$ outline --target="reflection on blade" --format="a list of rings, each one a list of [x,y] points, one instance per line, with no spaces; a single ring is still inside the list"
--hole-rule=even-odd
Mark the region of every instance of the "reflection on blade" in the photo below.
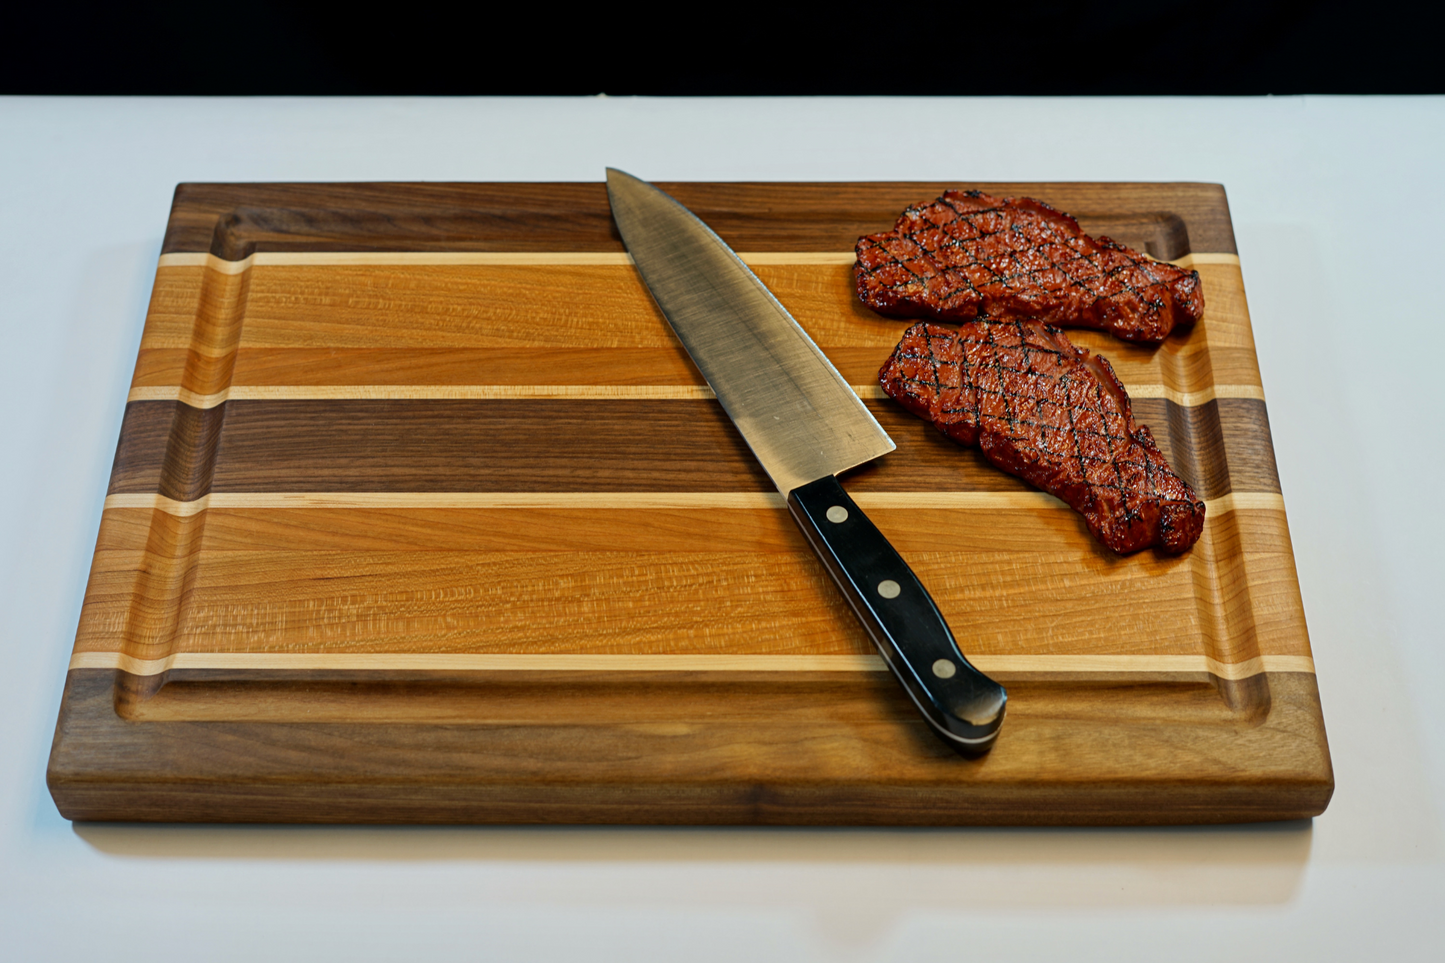
[[[637,268],[681,342],[779,490],[784,494],[806,483],[841,472],[892,451],[896,447],[842,377],[782,305],[711,229],[665,193],[623,172],[608,169],[608,190],[614,218]]]

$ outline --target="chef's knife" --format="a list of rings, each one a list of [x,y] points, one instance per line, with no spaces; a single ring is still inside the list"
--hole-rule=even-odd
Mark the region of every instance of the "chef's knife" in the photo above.
[[[611,209],[624,242],[642,278],[686,350],[788,504],[791,513],[890,667],[932,728],[949,745],[966,756],[988,751],[997,737],[1005,713],[1006,691],[967,662],[933,600],[913,572],[839,484],[836,475],[895,450],[895,445],[846,382],[778,300],[722,240],[698,218],[664,192],[624,172],[608,168],[607,183]]]

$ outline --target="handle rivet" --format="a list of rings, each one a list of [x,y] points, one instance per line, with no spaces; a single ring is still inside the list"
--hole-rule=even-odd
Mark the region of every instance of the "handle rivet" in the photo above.
[[[957,669],[953,662],[946,659],[939,659],[933,663],[932,670],[936,677],[943,679],[947,679],[953,677],[956,673]]]
[[[902,590],[900,586],[895,580],[884,580],[878,584],[877,591],[880,596],[886,599],[890,599],[897,598]]]
[[[827,509],[826,516],[829,521],[836,524],[841,523],[847,520],[849,514],[846,508],[840,505],[835,505]]]

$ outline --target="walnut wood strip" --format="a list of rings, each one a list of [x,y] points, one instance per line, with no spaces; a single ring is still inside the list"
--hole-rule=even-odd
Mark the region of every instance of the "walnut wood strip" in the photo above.
[[[1317,815],[1329,801],[1332,780],[1314,676],[1298,672],[1269,675],[1273,702],[1267,715],[1244,722],[1208,684],[1105,685],[1041,682],[1012,685],[1008,750],[976,762],[961,761],[930,737],[894,683],[881,673],[768,686],[609,676],[596,685],[551,686],[550,716],[540,717],[536,686],[319,686],[208,688],[251,718],[144,724],[147,708],[205,709],[194,687],[171,685],[129,710],[138,724],[116,721],[117,673],[111,669],[71,671],[47,781],[67,818],[336,822],[562,822],[842,824],[1112,823],[1253,821]],[[360,727],[354,720],[358,701],[372,707],[379,721]],[[297,726],[307,708],[325,720]],[[1063,785],[1045,788],[1040,777],[1057,773]],[[696,715],[700,699],[710,708],[705,720]]]
[[[181,501],[189,501],[210,491],[225,408],[199,409],[178,403],[140,402],[127,405],[113,468],[110,491],[153,491]]]
[[[468,655],[464,654],[358,655],[251,653],[182,653],[155,660],[137,659],[118,652],[84,652],[73,655],[69,669],[116,669],[137,676],[157,675],[175,670],[198,670],[364,672],[775,672],[804,673],[839,672],[887,672],[887,667],[877,655],[811,656],[698,656]],[[1221,663],[1203,656],[977,656],[973,661],[981,670],[999,677],[1036,677],[1046,675],[1107,675],[1111,677],[1207,674],[1235,681],[1266,672],[1315,672],[1313,659],[1306,656],[1263,656],[1238,664]]]
[[[263,251],[624,251],[615,231],[602,182],[561,184],[182,184],[177,188],[162,253],[209,252],[232,262]],[[903,208],[951,189],[975,188],[1003,196],[1033,196],[1074,215],[1088,233],[1108,235],[1161,259],[1176,259],[1192,251],[1236,252],[1223,187],[1214,184],[1022,183],[748,183],[720,184],[659,182],[661,186],[710,225],[735,251],[849,251],[858,236],[890,228]]]
[[[769,491],[773,486],[715,401],[637,400],[598,406],[571,400],[515,400],[233,401],[202,410],[174,402],[134,401],[127,406],[109,493],[153,492],[189,502],[211,491],[602,491]],[[1189,408],[1146,397],[1134,405],[1138,420],[1151,425],[1166,457],[1206,500],[1234,491],[1279,491],[1263,402],[1229,397]],[[899,446],[899,451],[851,475],[851,491],[1026,491],[1028,486],[988,465],[977,452],[962,449],[926,424],[889,403],[869,401],[870,408]]]

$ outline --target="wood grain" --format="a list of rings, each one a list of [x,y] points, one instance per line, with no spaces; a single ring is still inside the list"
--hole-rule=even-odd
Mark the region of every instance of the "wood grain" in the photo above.
[[[980,762],[960,761],[928,736],[786,514],[784,506],[654,307],[613,232],[601,184],[565,185],[184,185],[178,189],[123,422],[48,775],[58,806],[71,818],[330,821],[755,822],[799,823],[1178,822],[1295,818],[1323,810],[1333,779],[1243,286],[1222,189],[1214,185],[976,185],[1050,200],[1098,231],[1200,271],[1208,305],[1203,321],[1151,350],[1085,331],[1070,337],[1111,359],[1168,458],[1208,501],[1205,535],[1184,557],[1111,554],[1062,503],[1003,474],[877,395],[876,373],[902,328],[859,307],[850,290],[851,241],[949,185],[669,185],[744,255],[847,377],[899,446],[844,482],[926,582],[972,658],[1010,684],[1010,718],[998,750]]]

